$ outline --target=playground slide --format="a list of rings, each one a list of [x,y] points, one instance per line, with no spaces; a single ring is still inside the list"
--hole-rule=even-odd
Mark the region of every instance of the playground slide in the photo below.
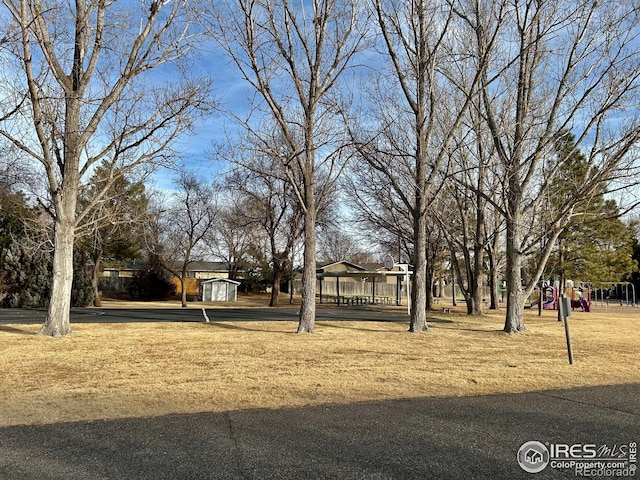
[[[555,309],[557,304],[557,289],[554,287],[545,287],[542,293],[543,309]]]
[[[582,298],[579,299],[583,312],[589,312],[590,310],[589,306],[586,300]]]

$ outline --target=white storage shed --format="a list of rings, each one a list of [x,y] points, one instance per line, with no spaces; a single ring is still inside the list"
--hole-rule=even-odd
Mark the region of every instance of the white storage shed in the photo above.
[[[241,282],[223,278],[214,278],[203,282],[202,283],[202,301],[205,302],[217,301],[224,302],[233,302],[237,301],[237,289]]]

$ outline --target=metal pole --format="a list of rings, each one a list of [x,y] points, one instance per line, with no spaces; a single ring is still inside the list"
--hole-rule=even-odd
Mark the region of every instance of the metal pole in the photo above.
[[[542,314],[543,291],[543,282],[541,279],[539,289],[538,309],[538,316],[541,316]]]
[[[407,314],[410,315],[411,313],[411,303],[410,290],[409,269],[409,264],[407,264],[406,267],[406,272],[407,292]]]
[[[629,306],[629,290],[628,285],[630,284],[627,284],[625,290],[625,297],[627,306]]]
[[[565,331],[567,347],[569,363],[571,366],[573,363],[573,355],[571,343],[571,339],[569,325],[568,317],[571,311],[569,306],[567,309],[567,302],[568,298],[564,293],[560,300],[559,310],[563,319]]]

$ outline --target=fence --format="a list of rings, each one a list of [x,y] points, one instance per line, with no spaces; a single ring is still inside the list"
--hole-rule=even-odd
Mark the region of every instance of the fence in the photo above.
[[[320,280],[316,280],[316,295],[320,295],[321,291],[323,296],[332,297],[336,297],[339,292],[340,297],[373,297],[380,298],[387,297],[395,301],[396,295],[396,284],[392,284],[380,282],[375,282],[375,293],[373,289],[373,282],[365,281],[340,281],[339,283],[333,280],[322,280],[322,290],[320,284]],[[302,284],[301,279],[296,279],[293,286],[295,294],[301,294]],[[406,287],[403,282],[401,289],[401,297],[406,298]]]
[[[452,285],[446,285],[441,288],[441,297],[442,299],[451,301],[453,297],[452,292]],[[455,297],[456,301],[464,302],[465,300],[463,293],[459,286],[455,284]],[[489,287],[485,286],[484,287],[480,287],[481,293],[483,299],[488,302],[490,298],[490,291]],[[500,301],[505,301],[501,297],[503,292],[499,292],[498,299]]]

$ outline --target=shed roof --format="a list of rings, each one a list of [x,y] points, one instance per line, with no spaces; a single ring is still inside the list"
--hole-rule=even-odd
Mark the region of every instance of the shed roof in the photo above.
[[[203,284],[208,283],[222,283],[220,282],[228,283],[236,285],[240,285],[241,282],[225,278],[215,278],[200,282]]]

